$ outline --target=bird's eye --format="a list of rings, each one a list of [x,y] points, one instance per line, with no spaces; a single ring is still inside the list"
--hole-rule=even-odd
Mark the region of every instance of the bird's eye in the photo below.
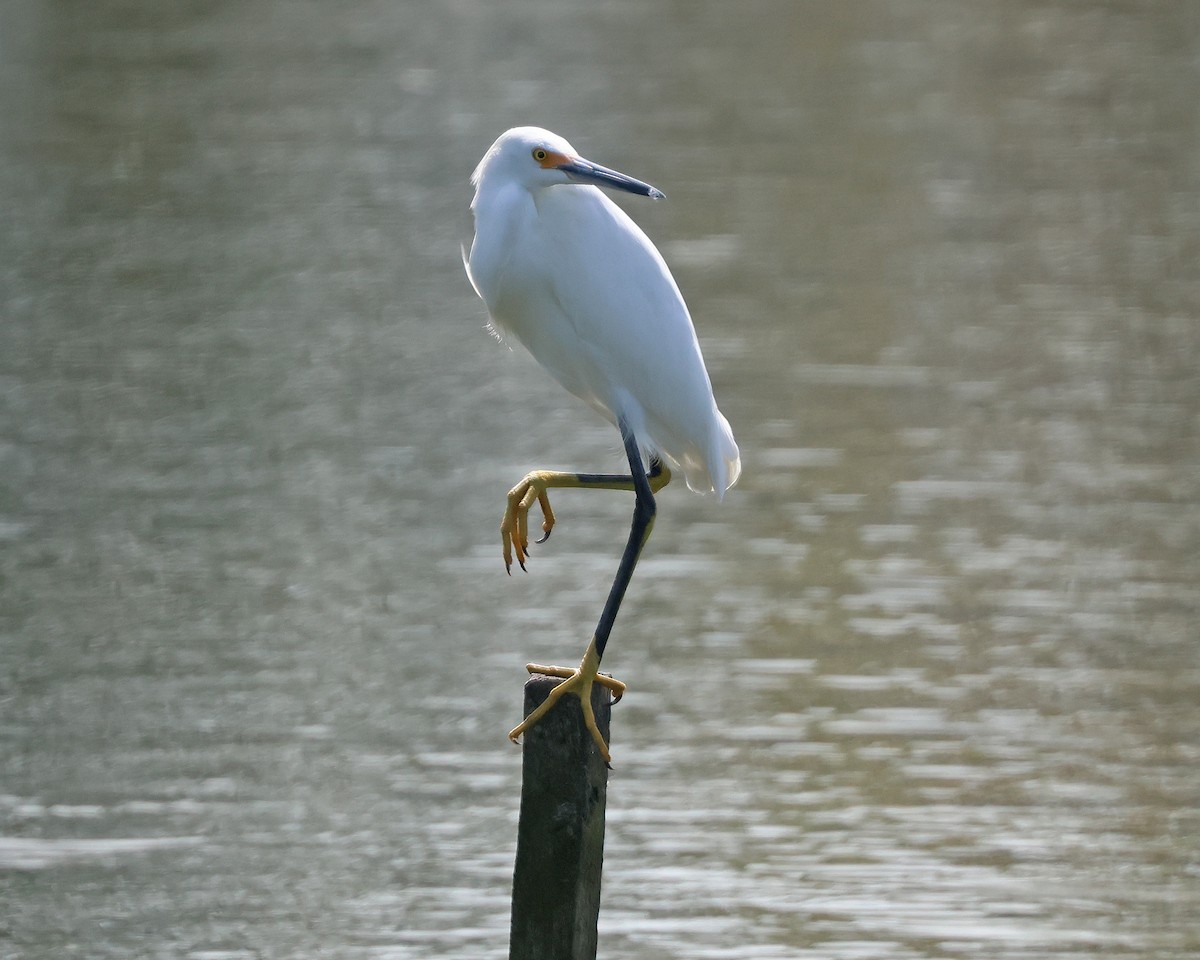
[[[532,155],[535,160],[540,163],[546,160],[548,156],[548,152],[544,149],[539,147],[532,150]]]

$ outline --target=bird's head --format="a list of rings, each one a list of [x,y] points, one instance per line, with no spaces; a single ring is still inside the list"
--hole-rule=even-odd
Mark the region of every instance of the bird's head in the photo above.
[[[664,198],[664,194],[651,185],[580,157],[568,141],[550,131],[535,127],[517,127],[507,131],[498,138],[485,155],[472,176],[472,183],[482,190],[484,182],[498,185],[508,183],[519,185],[531,192],[550,186],[570,184],[585,184],[616,189],[655,199]]]

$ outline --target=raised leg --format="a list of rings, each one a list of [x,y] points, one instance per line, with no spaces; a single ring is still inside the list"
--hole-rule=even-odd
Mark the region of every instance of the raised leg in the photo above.
[[[552,488],[582,488],[632,491],[636,489],[632,475],[608,474],[587,474],[538,470],[528,474],[508,492],[506,510],[500,526],[504,562],[510,575],[514,554],[522,570],[526,570],[525,561],[528,556],[528,515],[533,503],[538,503],[543,514],[542,537],[535,542],[542,543],[548,539],[556,522],[556,518],[549,501],[548,490]],[[671,473],[659,460],[653,460],[649,474],[643,472],[652,492],[656,493],[670,481]],[[640,452],[636,461],[641,464]]]

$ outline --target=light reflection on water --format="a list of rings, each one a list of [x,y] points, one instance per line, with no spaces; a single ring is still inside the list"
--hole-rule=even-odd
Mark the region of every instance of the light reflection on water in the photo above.
[[[11,2],[0,53],[0,312],[0,954],[89,956],[470,958],[505,955],[520,757],[503,739],[520,703],[521,663],[577,657],[611,576],[628,503],[565,495],[553,542],[535,549],[528,576],[504,577],[494,534],[503,491],[528,468],[615,465],[620,444],[525,360],[490,341],[458,263],[471,166],[500,128],[531,119],[560,130],[593,156],[664,186],[672,202],[632,208],[675,265],[747,464],[743,480],[721,506],[670,488],[606,663],[633,686],[615,716],[602,931],[603,955],[641,958],[1186,957],[1200,948],[1200,669],[1195,638],[1200,602],[1200,307],[1193,7],[1182,2],[1135,10],[1072,4],[808,5],[624,4],[423,7],[101,5],[67,15],[31,2]]]

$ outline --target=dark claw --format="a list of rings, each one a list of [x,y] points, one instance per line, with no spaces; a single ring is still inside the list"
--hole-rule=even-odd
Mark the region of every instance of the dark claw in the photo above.
[[[539,539],[534,542],[538,544],[542,544],[546,542],[549,538],[552,531],[546,531],[543,536]]]

